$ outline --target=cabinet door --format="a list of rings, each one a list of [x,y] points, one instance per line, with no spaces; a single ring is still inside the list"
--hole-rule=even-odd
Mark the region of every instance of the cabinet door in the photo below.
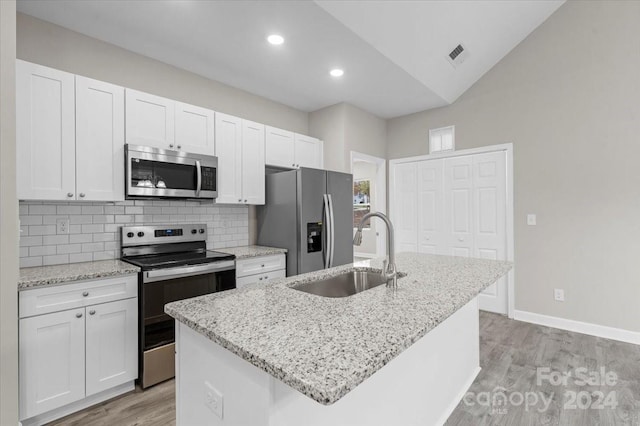
[[[447,235],[446,251],[444,254],[456,256],[472,257],[474,244],[474,223],[473,218],[476,213],[473,208],[473,181],[472,168],[473,156],[461,156],[463,157],[446,158],[444,164],[444,194],[446,209],[444,213],[445,225],[445,231]]]
[[[445,254],[446,236],[444,229],[444,201],[443,168],[444,160],[440,159],[423,161],[417,163],[418,187],[418,251],[421,253],[436,254]]]
[[[137,298],[132,298],[86,307],[86,395],[89,396],[137,378],[138,373],[137,368],[138,355],[137,350]]]
[[[214,111],[180,102],[175,102],[175,146],[177,150],[206,155],[214,155],[215,151],[214,120]]]
[[[242,195],[244,203],[257,205],[265,203],[265,126],[261,124],[245,120],[242,120]]]
[[[266,128],[266,164],[272,166],[288,168],[295,168],[295,159],[294,136],[293,132],[292,132],[268,126]]]
[[[60,200],[75,199],[75,136],[74,75],[61,71],[23,61],[16,60],[16,127],[17,195],[19,199],[33,199]]]
[[[391,220],[393,221],[396,237],[396,248],[397,252],[417,252],[417,235],[418,223],[417,200],[418,196],[417,189],[417,166],[415,162],[410,163],[403,163],[392,166],[391,173],[392,183],[390,193]]]
[[[216,136],[216,153],[218,157],[218,197],[215,203],[222,204],[237,204],[242,202],[242,185],[241,181],[242,177],[242,130],[240,118],[220,113],[216,113],[216,122],[215,126]]]
[[[19,320],[20,336],[19,350],[20,362],[20,418],[25,419],[84,398],[85,394],[85,327],[84,308],[80,308]]]
[[[296,167],[308,167],[321,169],[323,166],[323,142],[318,139],[303,135],[295,134],[295,161]]]
[[[124,88],[103,82],[83,77],[76,76],[76,177],[77,199],[84,200],[98,200],[113,201],[124,200]]]
[[[132,144],[150,146],[166,149],[175,149],[175,101],[157,96],[129,89],[126,89],[126,142]]]

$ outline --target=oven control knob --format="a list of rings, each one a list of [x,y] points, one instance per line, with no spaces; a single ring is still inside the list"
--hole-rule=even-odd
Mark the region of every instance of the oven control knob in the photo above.
[[[127,235],[128,238],[130,238],[134,237],[134,233],[132,232],[128,232]]]
[[[200,234],[202,234],[206,231],[202,228],[200,228],[199,231]]]
[[[196,234],[197,232],[197,230],[196,229],[192,229],[191,232],[192,234]]]
[[[144,232],[139,232],[137,233],[138,237],[142,237],[144,236]]]

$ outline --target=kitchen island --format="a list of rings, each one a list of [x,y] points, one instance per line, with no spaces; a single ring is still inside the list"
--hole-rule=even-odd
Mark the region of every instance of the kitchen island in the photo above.
[[[344,298],[327,298],[297,291],[293,287],[353,270],[380,270],[382,261],[367,261],[296,276],[272,282],[167,304],[164,311],[176,319],[176,385],[178,425],[202,424],[215,425],[389,425],[429,425],[443,423],[462,397],[479,371],[479,341],[477,295],[507,272],[512,266],[509,262],[409,253],[397,255],[397,267],[402,276],[395,291],[381,286]]]

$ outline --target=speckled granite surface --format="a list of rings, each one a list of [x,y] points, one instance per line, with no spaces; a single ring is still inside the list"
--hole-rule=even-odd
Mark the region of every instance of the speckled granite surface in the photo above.
[[[165,306],[166,313],[300,392],[325,405],[334,403],[439,324],[513,267],[509,262],[409,253],[397,255],[397,270],[408,275],[398,280],[398,290],[394,292],[383,285],[346,298],[326,298],[295,290],[289,287],[352,270],[380,270],[381,260],[365,261],[233,290],[172,303]]]
[[[99,261],[37,267],[21,268],[18,284],[18,290],[22,290],[51,285],[59,285],[68,282],[101,278],[130,274],[139,272],[139,268],[135,266],[119,260],[106,260]]]
[[[284,254],[288,251],[286,249],[253,245],[248,246],[242,246],[238,247],[217,249],[216,251],[232,254],[236,255],[236,260],[239,260],[247,258],[280,254]]]

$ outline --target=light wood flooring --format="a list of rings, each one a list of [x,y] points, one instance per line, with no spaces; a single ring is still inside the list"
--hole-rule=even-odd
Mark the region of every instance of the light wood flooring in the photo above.
[[[468,405],[462,400],[447,422],[446,426],[483,426],[494,425],[517,426],[523,425],[602,426],[640,426],[640,346],[632,345],[511,320],[501,316],[482,312],[480,316],[481,360],[482,370],[469,390],[476,395],[486,391],[492,396],[501,391],[513,402],[502,406]],[[143,426],[175,425],[174,381],[169,381],[142,392],[136,391],[64,418],[51,424],[69,426]],[[547,367],[552,371],[562,373],[584,367],[590,372],[604,368],[617,374],[617,383],[612,386],[578,386],[570,379],[567,386],[554,386],[546,381],[537,386],[536,374],[539,367]],[[598,390],[605,395],[615,391],[616,408],[565,408],[565,392],[589,392],[593,403],[598,400]],[[519,404],[518,392],[533,401],[533,393],[539,396],[541,391],[550,402],[546,411],[539,397],[537,405],[527,408],[525,403]],[[468,396],[467,402],[477,401]],[[582,404],[588,402],[585,395]]]

